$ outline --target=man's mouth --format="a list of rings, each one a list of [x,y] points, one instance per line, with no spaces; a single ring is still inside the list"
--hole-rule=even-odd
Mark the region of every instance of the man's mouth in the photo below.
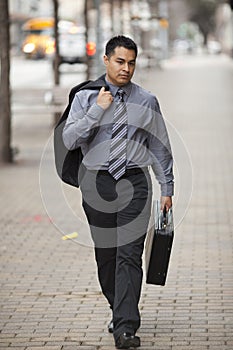
[[[129,77],[129,75],[120,75],[121,79],[122,78],[128,79]]]

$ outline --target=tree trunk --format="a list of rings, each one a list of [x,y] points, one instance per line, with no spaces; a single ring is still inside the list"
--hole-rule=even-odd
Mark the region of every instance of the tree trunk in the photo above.
[[[0,163],[7,163],[12,161],[11,142],[11,109],[10,86],[10,42],[9,19],[9,15],[8,0],[0,0],[0,43],[1,65],[1,72],[0,99],[0,159]]]
[[[85,41],[87,45],[88,39],[89,41],[88,36],[89,24],[88,15],[88,11],[90,6],[89,5],[89,0],[85,0],[84,11],[84,12],[85,30]],[[86,56],[86,62],[87,66],[86,75],[86,80],[89,80],[91,76],[91,70],[92,66],[91,64],[91,60],[89,56]]]
[[[59,85],[60,83],[60,73],[59,69],[60,63],[59,41],[58,23],[59,19],[59,14],[58,16],[59,10],[59,0],[53,0],[54,14],[54,28],[55,48],[55,55],[53,64],[54,72],[54,83],[55,85]],[[57,123],[60,117],[60,113],[56,112],[54,114],[54,124],[58,124]]]
[[[59,65],[60,63],[59,46],[59,42],[58,23],[58,13],[59,5],[58,1],[60,0],[53,0],[54,8],[54,30],[55,46],[55,50],[54,69],[54,81],[55,85],[59,85],[60,83]]]

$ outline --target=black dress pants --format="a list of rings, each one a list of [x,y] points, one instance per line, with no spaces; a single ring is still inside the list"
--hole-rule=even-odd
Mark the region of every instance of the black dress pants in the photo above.
[[[151,211],[151,201],[152,189],[150,176],[147,169],[142,169],[136,168],[127,170],[126,174],[117,181],[106,171],[92,171],[86,170],[80,185],[83,197],[83,205],[90,227],[91,233],[95,246],[95,256],[97,264],[99,281],[103,293],[107,299],[113,312],[114,332],[115,340],[124,332],[135,334],[140,325],[140,316],[138,305],[140,297],[142,280],[142,257],[147,228]]]

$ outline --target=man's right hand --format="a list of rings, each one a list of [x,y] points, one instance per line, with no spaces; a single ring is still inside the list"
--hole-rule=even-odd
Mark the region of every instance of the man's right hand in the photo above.
[[[110,106],[113,101],[113,97],[110,92],[111,91],[105,91],[105,87],[102,87],[100,90],[100,91],[97,98],[97,105],[98,105],[105,110],[110,107]]]

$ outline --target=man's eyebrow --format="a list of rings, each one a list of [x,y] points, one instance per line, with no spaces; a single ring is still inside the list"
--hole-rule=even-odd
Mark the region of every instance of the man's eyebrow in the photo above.
[[[125,59],[120,57],[116,57],[117,60],[126,61]],[[136,60],[137,59],[133,59],[128,62],[135,62]]]

